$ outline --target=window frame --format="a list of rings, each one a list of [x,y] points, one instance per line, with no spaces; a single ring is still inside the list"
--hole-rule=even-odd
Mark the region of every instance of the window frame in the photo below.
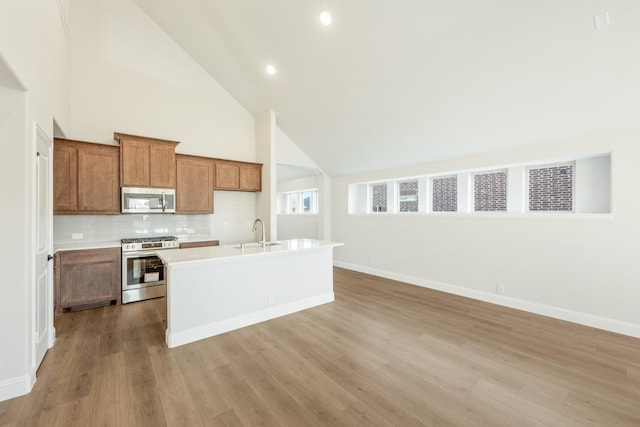
[[[495,217],[532,218],[536,217],[553,218],[567,218],[567,213],[577,218],[612,218],[614,214],[612,187],[613,152],[609,151],[575,156],[535,161],[493,165],[489,167],[480,167],[411,175],[366,181],[347,182],[348,201],[346,215],[406,215],[449,216],[453,214],[460,216],[473,215],[479,217]],[[556,166],[572,166],[571,210],[542,211],[529,209],[529,176],[532,169],[544,168]],[[506,210],[475,210],[475,176],[503,172],[506,176]],[[434,180],[455,176],[456,182],[456,211],[433,211],[433,188]],[[408,212],[400,212],[400,193],[399,186],[404,182],[418,180],[418,211]],[[372,185],[387,184],[387,212],[372,212]],[[593,184],[594,179],[607,183],[600,185]]]
[[[460,211],[460,204],[458,200],[459,195],[458,188],[460,184],[459,177],[459,173],[448,173],[446,174],[430,176],[428,181],[430,198],[429,196],[429,212],[435,214],[443,214],[447,215],[459,213]],[[434,210],[434,200],[433,200],[435,193],[433,188],[434,180],[443,179],[447,178],[455,178],[456,184],[456,210],[450,210],[446,211],[438,210],[439,211]]]
[[[471,178],[470,187],[470,194],[471,198],[470,209],[471,212],[481,214],[492,213],[501,214],[509,212],[509,168],[504,168],[490,169],[477,171],[470,173],[470,180]],[[502,171],[505,175],[505,210],[476,210],[475,198],[476,194],[475,183],[475,177],[481,175],[485,175],[501,173]]]
[[[524,181],[525,185],[524,198],[524,213],[531,214],[558,214],[562,215],[567,214],[576,214],[576,160],[571,160],[567,161],[563,161],[557,162],[525,165],[524,170],[525,177]],[[531,210],[529,201],[530,191],[530,169],[539,169],[555,167],[561,167],[563,166],[572,166],[572,183],[571,194],[572,210]]]
[[[279,210],[279,215],[288,215],[299,216],[318,215],[319,211],[319,190],[316,188],[283,192],[279,193],[279,199],[281,203]],[[310,212],[304,212],[304,193],[311,193],[310,208]],[[289,200],[292,195],[296,195],[297,198],[296,203],[296,210],[299,212],[291,212]]]
[[[390,195],[390,187],[394,187],[389,184],[393,181],[377,181],[368,183],[367,188],[367,214],[385,214],[396,213],[393,210],[393,195]],[[382,185],[384,184],[386,188],[386,211],[377,211],[373,209],[373,187],[377,185]]]
[[[395,186],[394,190],[396,194],[395,208],[397,213],[403,215],[409,215],[423,213],[425,213],[421,211],[421,181],[420,177],[412,177],[414,178],[400,179],[395,181]],[[409,182],[416,182],[416,187],[415,201],[417,205],[417,209],[414,211],[402,211],[401,206],[402,201],[401,198],[400,189],[400,185]]]

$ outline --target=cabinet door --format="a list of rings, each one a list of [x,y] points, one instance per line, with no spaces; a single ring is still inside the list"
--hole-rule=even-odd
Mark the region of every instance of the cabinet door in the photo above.
[[[240,188],[239,165],[234,163],[216,162],[215,166],[216,172],[215,187],[216,189],[231,190],[237,190]]]
[[[53,209],[55,214],[74,212],[78,209],[77,192],[78,155],[77,148],[60,140],[55,140],[54,145],[53,170],[53,184],[54,194]]]
[[[150,173],[149,184],[151,187],[162,188],[176,188],[176,174],[175,151],[175,146],[171,145],[157,144],[149,144],[149,169]]]
[[[134,140],[120,139],[120,148],[122,157],[121,176],[122,186],[129,187],[148,187],[150,184],[149,177],[150,179],[150,156],[149,143]]]
[[[262,165],[240,165],[240,169],[239,173],[240,177],[240,181],[239,186],[241,191],[261,191],[261,187]]]
[[[180,243],[180,248],[182,249],[195,248],[204,247],[219,246],[219,240],[211,240],[211,241],[189,242],[184,242]]]
[[[119,151],[117,147],[92,147],[88,145],[78,150],[78,203],[79,211],[86,213],[119,214],[120,210],[119,174],[118,170],[119,162]]]
[[[176,155],[176,173],[177,177],[176,200],[176,213],[201,213],[208,214],[213,213],[213,189],[214,167],[213,160],[204,158],[195,157],[180,155]]]
[[[70,308],[84,305],[111,302],[119,303],[121,287],[120,282],[120,250],[116,248],[62,252],[59,257],[59,283],[56,289],[59,290],[60,309]]]

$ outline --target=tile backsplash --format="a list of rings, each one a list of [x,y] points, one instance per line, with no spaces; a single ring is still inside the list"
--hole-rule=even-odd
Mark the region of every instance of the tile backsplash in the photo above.
[[[208,238],[217,239],[223,244],[256,240],[256,235],[251,229],[256,213],[256,193],[228,192],[214,192],[214,214],[208,215],[143,214],[101,215],[54,215],[54,244],[61,244],[79,242],[105,242],[134,237],[149,236],[174,235],[181,239],[194,238]],[[75,234],[83,234],[82,240],[75,240],[71,237]]]

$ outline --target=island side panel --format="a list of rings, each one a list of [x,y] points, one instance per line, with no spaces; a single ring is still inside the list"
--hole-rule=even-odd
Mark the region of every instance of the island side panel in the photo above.
[[[169,347],[174,347],[284,315],[333,301],[333,271],[332,246],[315,249],[260,257],[238,257],[222,262],[215,261],[169,265],[167,271],[167,321],[166,342]]]

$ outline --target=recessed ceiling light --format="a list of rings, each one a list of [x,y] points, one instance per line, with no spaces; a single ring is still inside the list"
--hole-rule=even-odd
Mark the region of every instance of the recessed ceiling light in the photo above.
[[[266,70],[266,72],[270,75],[274,75],[276,74],[276,70],[274,66],[272,65],[267,65]]]
[[[320,14],[320,19],[321,23],[325,26],[327,26],[331,25],[332,21],[332,18],[329,12],[325,11]]]

